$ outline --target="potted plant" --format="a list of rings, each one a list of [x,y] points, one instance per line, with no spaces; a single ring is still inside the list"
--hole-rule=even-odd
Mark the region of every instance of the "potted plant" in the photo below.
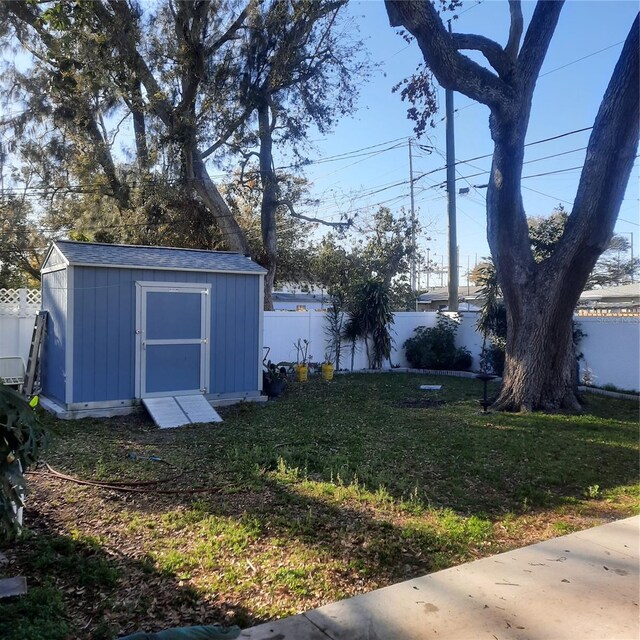
[[[334,371],[334,365],[331,359],[331,352],[326,352],[324,358],[324,360],[321,366],[321,370],[322,376],[324,380],[329,381],[333,379]]]
[[[286,367],[280,367],[268,360],[263,370],[263,391],[268,397],[273,398],[280,396],[284,390],[286,382]]]
[[[308,366],[310,357],[308,352],[309,350],[309,340],[303,339],[298,339],[294,344],[296,351],[296,363],[295,368],[296,378],[298,382],[305,382],[308,378],[309,367]]]
[[[270,351],[270,347],[264,347],[266,352],[263,361],[263,384],[262,388],[264,393],[269,397],[277,397],[282,394],[286,383],[287,371],[286,367],[273,363],[268,357]]]

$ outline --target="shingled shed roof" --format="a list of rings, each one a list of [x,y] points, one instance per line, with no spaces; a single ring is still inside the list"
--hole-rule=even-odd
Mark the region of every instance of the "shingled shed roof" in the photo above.
[[[43,270],[60,264],[101,267],[156,269],[182,271],[223,272],[261,274],[267,273],[263,268],[249,258],[237,253],[177,248],[78,242],[68,241],[55,241],[51,247],[43,264]]]

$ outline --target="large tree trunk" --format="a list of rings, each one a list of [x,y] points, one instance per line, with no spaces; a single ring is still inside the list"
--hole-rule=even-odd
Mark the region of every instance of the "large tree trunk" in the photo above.
[[[194,148],[187,155],[189,173],[191,184],[213,216],[223,236],[226,246],[231,250],[246,255],[250,255],[250,249],[245,234],[238,224],[231,211],[207,172],[205,165],[198,150]]]
[[[276,212],[278,205],[278,190],[277,177],[274,170],[272,151],[273,142],[272,137],[272,124],[270,120],[270,109],[266,98],[258,109],[258,118],[260,147],[259,156],[260,174],[262,190],[261,213],[261,226],[264,254],[263,266],[268,270],[264,280],[264,310],[273,310],[273,293],[277,264],[277,253]]]
[[[561,283],[552,283],[544,274],[545,268],[537,270],[529,285],[512,294],[518,301],[507,305],[507,318],[508,328],[504,380],[500,395],[494,405],[494,409],[511,411],[556,410],[579,410],[580,406],[575,394],[577,386],[577,373],[572,321],[575,304],[571,296],[567,296]]]
[[[572,342],[572,314],[587,278],[611,237],[638,146],[638,69],[638,18],[634,21],[595,120],[574,205],[562,237],[551,257],[537,265],[533,259],[521,193],[521,178],[525,139],[534,88],[564,2],[538,1],[520,48],[523,26],[520,0],[510,0],[511,26],[507,47],[475,34],[448,34],[434,4],[425,0],[385,0],[391,25],[404,27],[414,35],[432,72],[443,87],[461,92],[491,108],[490,127],[495,149],[487,197],[488,238],[507,312],[508,329],[504,385],[495,407],[508,410],[577,409],[575,393],[576,371]],[[479,50],[495,70],[495,74],[459,52],[464,49]]]

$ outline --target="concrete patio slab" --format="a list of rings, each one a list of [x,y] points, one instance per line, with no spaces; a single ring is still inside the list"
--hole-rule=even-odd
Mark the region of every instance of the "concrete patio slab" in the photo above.
[[[431,638],[458,640],[483,638],[501,640],[570,640],[581,639],[636,640],[640,635],[638,599],[640,590],[639,556],[640,516],[558,538],[449,569],[326,606],[291,618],[262,625],[243,631],[240,637],[247,640],[422,640]]]

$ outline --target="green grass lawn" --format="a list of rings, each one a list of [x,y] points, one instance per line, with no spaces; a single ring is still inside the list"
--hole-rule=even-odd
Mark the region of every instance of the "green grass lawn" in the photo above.
[[[223,410],[224,424],[160,431],[143,417],[61,423],[46,417],[55,434],[45,459],[56,469],[83,479],[147,481],[185,473],[158,486],[179,493],[121,492],[68,483],[43,475],[29,475],[31,491],[26,516],[27,536],[7,553],[11,561],[0,573],[27,575],[30,594],[18,602],[0,604],[0,636],[6,640],[108,638],[136,630],[218,622],[243,626],[294,613],[462,562],[638,513],[638,403],[590,395],[582,416],[480,414],[477,403],[482,387],[476,380],[398,374],[337,376],[331,384],[315,379],[303,385],[291,384],[284,397],[265,406],[245,405]],[[441,392],[419,391],[424,383],[443,383]],[[130,457],[158,456],[171,465]]]

